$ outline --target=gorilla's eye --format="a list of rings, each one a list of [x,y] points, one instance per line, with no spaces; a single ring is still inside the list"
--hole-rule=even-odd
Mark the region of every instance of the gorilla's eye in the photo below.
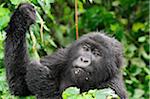
[[[85,51],[90,51],[90,46],[88,45],[83,45],[84,52]]]
[[[101,56],[101,54],[96,48],[92,53],[96,56]]]

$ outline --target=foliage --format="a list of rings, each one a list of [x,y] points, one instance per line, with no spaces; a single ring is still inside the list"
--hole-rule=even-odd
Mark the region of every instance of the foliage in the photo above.
[[[149,8],[149,0],[88,0],[78,0],[79,8],[79,32],[80,36],[86,33],[93,31],[105,31],[109,35],[113,36],[119,40],[123,44],[124,48],[125,64],[124,73],[124,77],[126,86],[128,93],[130,99],[148,99],[150,94],[149,95],[150,75],[149,64],[150,58],[149,51],[150,41],[148,33],[149,31]],[[53,52],[57,49],[61,47],[65,47],[66,46],[75,40],[75,34],[74,11],[74,0],[1,0],[0,3],[0,98],[5,99],[10,99],[15,98],[9,94],[5,76],[5,71],[3,62],[4,56],[4,45],[3,47],[5,36],[5,30],[9,21],[10,17],[14,10],[20,2],[28,2],[32,3],[35,7],[37,11],[37,19],[36,24],[32,26],[27,36],[28,40],[28,46],[31,57],[36,59]],[[35,97],[28,97],[28,99],[32,99]]]
[[[64,91],[62,97],[63,95],[63,99],[115,99],[113,98],[118,99],[120,99],[115,93],[112,89],[108,88],[106,89],[98,90],[94,89],[96,90],[91,90],[87,92],[81,93],[80,95],[80,89],[79,89],[75,87],[72,87],[68,88]]]

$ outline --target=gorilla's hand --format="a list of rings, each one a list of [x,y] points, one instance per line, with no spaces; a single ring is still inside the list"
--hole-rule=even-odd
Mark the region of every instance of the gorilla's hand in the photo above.
[[[22,15],[22,19],[23,17],[24,19],[27,23],[29,25],[33,24],[35,22],[36,16],[35,17],[36,12],[34,8],[31,4],[25,3],[21,4],[20,4],[18,8],[21,15]]]
[[[14,28],[16,31],[16,29],[20,30],[20,29],[24,31],[28,30],[28,28],[29,28],[31,24],[35,23],[36,17],[36,12],[34,8],[31,4],[25,3],[21,3],[23,4],[20,4],[13,14],[10,21],[9,26],[10,24],[11,31],[14,31]]]

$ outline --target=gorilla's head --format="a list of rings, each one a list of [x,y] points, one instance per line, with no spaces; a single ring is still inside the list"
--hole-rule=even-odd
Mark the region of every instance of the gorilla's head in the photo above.
[[[68,69],[71,76],[73,82],[77,84],[75,85],[82,86],[85,84],[91,86],[96,86],[94,85],[101,83],[99,82],[104,82],[110,79],[118,73],[119,69],[122,64],[122,49],[120,43],[116,40],[105,35],[100,33],[91,33],[83,36],[78,40],[71,45],[68,54]]]

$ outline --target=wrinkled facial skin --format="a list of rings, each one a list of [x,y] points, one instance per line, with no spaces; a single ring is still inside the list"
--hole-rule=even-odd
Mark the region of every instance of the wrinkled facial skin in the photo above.
[[[95,78],[92,76],[96,76],[95,71],[97,67],[100,67],[96,64],[100,64],[99,63],[101,60],[103,56],[102,57],[102,52],[99,47],[91,44],[85,43],[83,44],[79,44],[77,49],[76,47],[77,50],[74,52],[72,53],[76,53],[72,59],[71,58],[72,62],[71,60],[72,65],[71,68],[71,73],[72,77],[75,81],[75,83],[79,83],[80,85],[83,84],[93,82],[93,78]]]
[[[77,53],[79,54],[79,57],[76,57],[78,58],[73,61],[73,67],[76,67],[85,68],[91,65],[93,61],[94,62],[98,61],[101,57],[101,55],[100,51],[96,48],[92,49],[92,48],[93,47],[88,44],[83,44],[85,45],[81,45]]]

